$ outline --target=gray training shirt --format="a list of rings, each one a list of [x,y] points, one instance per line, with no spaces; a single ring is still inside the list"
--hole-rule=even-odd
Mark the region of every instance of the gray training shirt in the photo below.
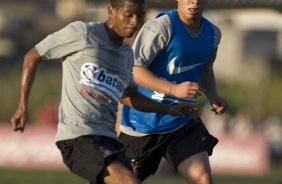
[[[83,135],[87,135],[91,134],[116,138],[115,124],[118,101],[120,99],[128,85],[133,86],[135,85],[132,79],[133,54],[130,45],[124,43],[120,46],[115,45],[109,38],[104,25],[98,22],[85,23],[77,21],[70,24],[64,28],[48,36],[35,46],[40,55],[46,60],[63,59],[62,91],[59,109],[59,116],[58,129],[56,139],[57,141],[75,138]]]

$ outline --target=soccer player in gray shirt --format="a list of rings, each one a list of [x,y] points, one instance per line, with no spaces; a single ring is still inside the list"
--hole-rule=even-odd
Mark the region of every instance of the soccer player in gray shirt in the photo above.
[[[43,61],[48,61],[58,59],[63,59],[62,66],[63,71],[62,80],[62,89],[59,110],[58,128],[56,138],[56,143],[61,152],[64,162],[72,172],[78,175],[92,183],[113,183],[117,184],[134,183],[139,183],[138,179],[133,175],[130,163],[124,154],[124,146],[117,141],[117,135],[115,130],[115,126],[117,106],[120,99],[122,103],[142,111],[168,113],[172,115],[181,116],[188,113],[197,113],[192,106],[185,104],[170,107],[166,105],[155,102],[138,93],[132,77],[133,53],[131,47],[123,41],[124,38],[131,37],[137,29],[144,17],[144,0],[111,0],[108,10],[108,18],[105,23],[99,22],[90,22],[86,23],[78,21],[71,23],[64,28],[48,36],[40,42],[25,55],[24,60],[21,84],[20,98],[17,110],[11,119],[12,126],[15,131],[23,132],[27,121],[27,108],[29,95],[36,73],[39,64]]]

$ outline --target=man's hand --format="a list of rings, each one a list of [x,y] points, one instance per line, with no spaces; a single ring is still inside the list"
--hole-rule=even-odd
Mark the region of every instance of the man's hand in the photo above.
[[[187,115],[192,115],[194,119],[199,118],[200,116],[197,108],[194,106],[188,103],[182,103],[172,106],[171,107],[169,111],[169,114],[173,116],[179,116],[183,117]]]
[[[199,84],[194,82],[187,81],[179,84],[175,84],[172,90],[171,89],[171,94],[176,97],[179,98],[194,98],[192,99],[199,97],[197,96],[201,96],[201,93]]]
[[[20,109],[19,108],[13,116],[12,115],[11,122],[12,126],[14,130],[15,131],[19,131],[23,133],[24,129],[25,129],[25,125],[27,121],[27,113],[24,111]]]
[[[227,103],[225,99],[218,97],[216,98],[211,100],[212,111],[215,112],[216,115],[219,115],[224,113],[227,108]]]

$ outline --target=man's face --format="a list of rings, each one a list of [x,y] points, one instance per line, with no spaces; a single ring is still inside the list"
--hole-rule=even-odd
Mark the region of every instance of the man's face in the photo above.
[[[121,37],[127,38],[133,36],[134,32],[138,30],[139,26],[143,23],[144,19],[145,12],[144,9],[144,4],[139,4],[129,1],[125,1],[123,5],[117,8],[110,7],[110,18],[113,22],[112,27],[116,33],[117,34]]]
[[[178,2],[178,13],[181,18],[185,20],[190,20],[188,19],[197,20],[201,19],[204,8],[206,4],[207,0],[177,0]]]

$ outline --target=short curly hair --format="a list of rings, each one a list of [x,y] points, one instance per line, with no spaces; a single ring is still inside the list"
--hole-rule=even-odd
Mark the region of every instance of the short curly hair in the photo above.
[[[144,4],[145,2],[145,0],[111,0],[110,3],[111,6],[115,8],[117,8],[123,6],[125,2],[129,1],[130,2],[141,4]]]

